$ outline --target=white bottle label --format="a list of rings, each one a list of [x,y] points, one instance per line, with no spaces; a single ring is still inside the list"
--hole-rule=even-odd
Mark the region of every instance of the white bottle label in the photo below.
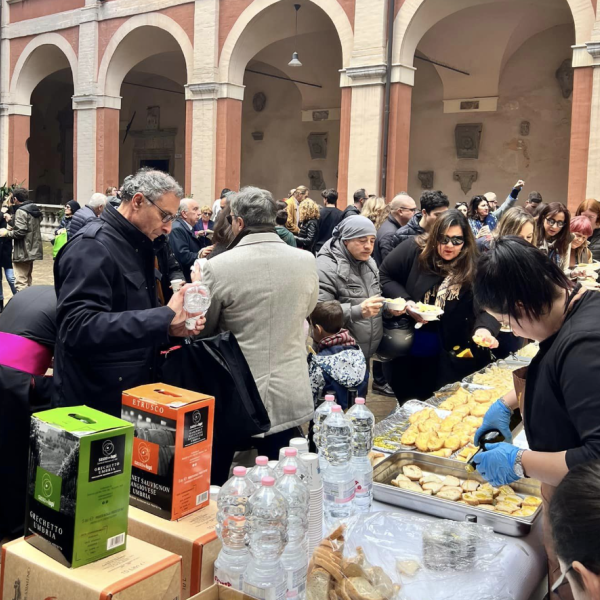
[[[275,587],[263,588],[255,586],[244,581],[244,586],[243,591],[244,593],[260,600],[286,600],[287,584],[287,579],[283,579],[285,580]]]
[[[323,486],[324,490],[324,497],[325,501],[332,502],[336,504],[343,504],[352,501],[355,496],[355,482],[354,479],[344,482],[329,482],[325,481]]]
[[[364,497],[370,495],[372,490],[373,482],[373,476],[372,472],[367,473],[361,473],[355,477],[355,490],[356,496]]]
[[[215,573],[214,577],[215,583],[240,591],[242,591],[243,585],[243,574],[234,574],[227,571],[223,569],[215,568]]]
[[[295,590],[300,596],[303,593],[306,587],[307,577],[307,569],[308,565],[305,565],[298,569],[291,571],[287,571],[287,592]]]

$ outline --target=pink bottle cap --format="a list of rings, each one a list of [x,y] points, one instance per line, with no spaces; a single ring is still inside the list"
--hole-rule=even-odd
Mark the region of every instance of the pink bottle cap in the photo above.
[[[263,487],[270,487],[274,486],[275,480],[274,478],[269,476],[264,476],[261,481]]]
[[[336,404],[332,408],[332,412],[335,413],[342,412],[342,410],[341,406]]]
[[[286,465],[284,468],[284,474],[296,474],[297,470],[297,467],[293,465]]]
[[[355,404],[359,404],[362,405],[366,404],[366,402],[364,398],[356,398],[355,400]]]
[[[240,466],[233,468],[233,472],[234,476],[238,476],[242,477],[246,475],[247,471],[246,467]]]
[[[297,590],[290,590],[286,592],[286,598],[295,598],[299,595],[298,594]]]
[[[258,456],[257,458],[256,456],[255,464],[259,466],[267,466],[268,464],[268,460],[269,460],[267,456]]]
[[[325,395],[325,401],[330,402],[335,402],[335,396],[333,395]]]
[[[297,448],[289,447],[285,449],[285,456],[288,457],[293,457],[297,456],[298,453]]]

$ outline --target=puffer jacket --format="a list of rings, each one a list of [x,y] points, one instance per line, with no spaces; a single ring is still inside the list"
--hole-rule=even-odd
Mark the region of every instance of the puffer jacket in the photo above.
[[[25,202],[18,206],[14,215],[14,220],[13,229],[8,231],[8,236],[14,240],[13,257],[13,262],[17,263],[43,259],[43,249],[40,224],[41,226],[42,214],[36,205],[30,202]]]
[[[311,219],[300,224],[300,232],[295,238],[297,247],[310,251],[314,254],[315,246],[319,236],[319,222],[315,219]]]
[[[393,236],[393,247],[395,248],[401,243],[415,236],[424,234],[425,230],[420,225],[422,214],[421,212],[417,212],[405,226],[399,228]],[[387,253],[391,252],[391,248]]]
[[[344,326],[349,330],[368,360],[376,352],[383,334],[382,319],[381,315],[368,319],[363,318],[360,304],[366,299],[381,293],[379,274],[376,263],[372,258],[367,261],[357,261],[350,254],[342,242],[334,238],[325,243],[318,255],[316,261],[319,280],[319,302],[331,300],[337,300],[341,303],[344,314]]]
[[[592,236],[588,239],[589,249],[592,253],[594,261],[600,261],[600,227],[593,230]]]

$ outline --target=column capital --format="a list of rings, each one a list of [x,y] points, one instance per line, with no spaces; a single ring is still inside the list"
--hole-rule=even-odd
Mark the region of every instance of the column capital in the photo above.
[[[93,110],[99,108],[110,108],[120,110],[121,108],[121,101],[122,99],[119,95],[118,97],[90,94],[80,94],[72,96],[72,106],[73,110]]]
[[[210,82],[188,83],[185,87],[185,96],[186,100],[203,101],[212,101],[223,98],[229,98],[242,101],[244,97],[244,92],[245,86],[226,82],[221,83],[212,81]]]
[[[572,59],[572,64],[573,68],[581,68],[586,67],[593,66],[593,58],[586,44],[580,44],[576,45],[571,46],[573,52]]]
[[[586,42],[585,44],[587,51],[591,56],[593,60],[593,66],[600,66],[600,41],[592,41],[590,42]]]
[[[402,64],[393,64],[392,66],[391,83],[400,83],[414,87],[414,83],[415,73],[417,69],[413,66],[406,65]]]
[[[376,85],[384,85],[387,69],[386,64],[375,64],[373,65],[350,66],[344,69],[340,70],[341,76],[341,81],[340,86],[345,87],[369,86]]]
[[[17,115],[28,116],[30,117],[32,113],[32,105],[19,104],[13,103],[4,103],[0,105],[0,115],[4,116]]]

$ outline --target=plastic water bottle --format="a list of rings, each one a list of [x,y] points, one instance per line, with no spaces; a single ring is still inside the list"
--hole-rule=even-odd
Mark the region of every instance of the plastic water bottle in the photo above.
[[[288,507],[287,502],[283,495],[274,487],[275,479],[271,477],[263,477],[261,486],[250,498],[247,505],[248,535],[249,550],[251,558],[244,575],[243,586],[244,593],[262,600],[285,600],[287,589],[287,578],[281,562],[281,557],[288,540],[287,532],[288,522]]]
[[[184,309],[189,313],[196,316],[186,318],[185,325],[188,330],[193,330],[199,314],[205,314],[211,303],[211,297],[209,288],[205,285],[201,284],[197,284],[187,290],[184,297]]]
[[[276,484],[276,489],[280,491],[287,501],[288,505],[288,541],[281,559],[282,564],[287,576],[287,592],[296,591],[300,600],[304,600],[306,585],[308,564],[307,541],[310,494],[296,473],[296,467],[288,464],[284,469],[284,475]]]
[[[297,475],[308,489],[308,472],[306,467],[302,461],[298,458],[298,451],[296,448],[286,447],[284,451],[284,458],[280,460],[275,470],[275,476],[278,481],[284,474],[284,468],[289,465],[295,466],[297,470],[296,473]]]
[[[324,448],[324,455],[328,463],[328,467],[323,474],[324,496],[324,511],[326,519],[330,524],[338,519],[346,518],[354,514],[355,480],[351,465],[353,442],[353,428],[351,420],[343,413],[340,405],[334,405],[331,413],[323,423],[322,437]]]
[[[373,489],[373,469],[368,455],[372,448],[373,444],[375,417],[366,405],[364,398],[356,398],[355,405],[345,414],[351,419],[354,429],[353,454],[351,463],[355,480],[355,511],[360,512],[369,512],[372,504]]]
[[[242,592],[243,575],[251,558],[245,543],[247,519],[247,509],[249,498],[255,491],[256,487],[247,476],[247,471],[245,467],[235,467],[232,476],[220,489],[217,501],[218,509],[216,531],[222,542],[222,548],[215,563],[215,582]]]
[[[318,450],[320,471],[322,472],[326,469],[328,464],[323,454],[323,443],[321,437],[321,432],[324,421],[331,413],[332,408],[335,403],[335,395],[326,395],[325,400],[316,410],[314,414],[313,437],[314,442]]]
[[[248,476],[253,483],[259,488],[262,484],[262,478],[266,476],[275,477],[275,473],[273,469],[268,465],[268,457],[264,456],[258,456],[255,460],[255,466],[248,471]]]

